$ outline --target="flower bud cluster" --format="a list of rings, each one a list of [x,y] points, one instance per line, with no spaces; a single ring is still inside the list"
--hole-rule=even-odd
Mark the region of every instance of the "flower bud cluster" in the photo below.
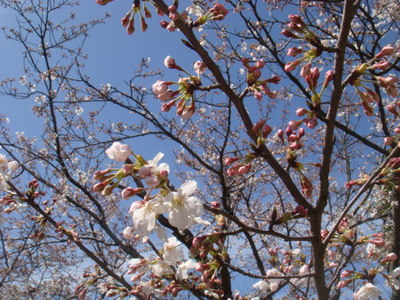
[[[153,84],[152,89],[157,98],[162,101],[169,101],[162,104],[161,110],[165,112],[169,111],[173,106],[177,105],[177,115],[181,116],[184,119],[189,119],[194,113],[196,108],[195,104],[194,91],[202,85],[199,76],[205,72],[206,66],[202,61],[196,61],[193,67],[198,76],[192,76],[182,68],[176,64],[175,59],[170,56],[167,56],[164,61],[164,65],[168,68],[177,70],[185,73],[190,77],[181,77],[177,83],[170,81],[159,80]],[[169,88],[172,84],[178,86],[177,90],[174,91]]]
[[[233,165],[227,169],[227,175],[230,176],[238,175],[242,175],[246,174],[250,172],[252,167],[252,162],[255,158],[255,156],[251,154],[249,154],[245,156],[241,158],[242,157],[228,157],[224,159],[224,163],[228,166]]]
[[[369,62],[358,65],[351,73],[349,77],[349,83],[354,86],[360,98],[364,113],[368,116],[373,116],[373,109],[371,104],[380,102],[381,100],[379,94],[367,87],[364,83],[370,83],[371,81],[384,89],[389,96],[396,97],[399,95],[397,86],[398,78],[392,75],[384,77],[375,75],[367,71],[371,70],[387,72],[393,65],[386,59],[391,55],[396,53],[398,51],[393,47],[389,45],[382,48],[380,52],[372,58]],[[394,110],[395,106],[392,105],[388,107],[388,111],[398,115]]]
[[[214,3],[212,8],[209,9],[204,15],[200,16],[192,23],[191,24],[192,27],[197,27],[203,25],[208,21],[210,20],[215,21],[220,21],[224,19],[229,12],[222,3]]]
[[[254,65],[250,66],[248,59],[244,58],[243,57],[242,62],[243,66],[247,69],[247,74],[246,81],[248,85],[248,89],[254,93],[254,97],[261,102],[263,93],[273,99],[277,98],[277,92],[271,91],[268,86],[267,83],[278,84],[281,78],[278,76],[274,76],[269,79],[265,80],[259,80],[261,76],[261,69],[265,67],[265,62],[262,60],[258,60]]]

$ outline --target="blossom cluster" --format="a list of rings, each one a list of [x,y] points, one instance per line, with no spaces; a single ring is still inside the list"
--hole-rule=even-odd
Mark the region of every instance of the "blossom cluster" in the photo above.
[[[180,291],[190,288],[188,280],[201,281],[199,287],[204,293],[217,298],[224,294],[220,288],[221,282],[217,275],[220,265],[214,256],[219,256],[218,250],[214,248],[214,244],[219,244],[219,235],[213,235],[193,238],[193,245],[190,250],[192,257],[200,258],[200,260],[186,259],[181,243],[175,237],[167,238],[162,226],[157,223],[158,217],[162,215],[168,216],[168,223],[181,232],[195,224],[206,222],[200,218],[203,211],[203,203],[194,195],[198,184],[192,180],[186,181],[178,188],[173,188],[169,183],[169,166],[165,163],[159,163],[165,154],[159,153],[151,160],[146,161],[143,157],[134,153],[129,146],[115,141],[106,151],[107,156],[114,161],[125,163],[121,169],[108,169],[96,172],[95,179],[102,181],[94,186],[94,190],[106,195],[121,185],[123,178],[133,177],[144,182],[146,186],[134,187],[125,187],[120,194],[123,199],[128,199],[134,196],[140,196],[141,200],[134,201],[128,211],[132,218],[132,225],[127,227],[123,232],[124,237],[129,240],[143,238],[143,242],[148,242],[152,232],[156,231],[164,246],[157,252],[160,256],[153,258],[134,259],[129,262],[128,274],[132,274],[131,280],[137,282],[132,290],[134,294],[148,295],[152,294],[161,296],[169,294],[176,296]],[[193,273],[202,272],[201,278]],[[151,273],[150,280],[145,279]]]
[[[167,56],[164,61],[164,65],[169,69],[174,69],[186,73],[189,77],[180,77],[178,82],[158,80],[153,84],[152,89],[156,97],[163,102],[161,110],[167,113],[173,106],[177,105],[177,115],[181,116],[184,119],[189,119],[195,113],[196,107],[196,101],[194,97],[194,93],[201,85],[200,75],[201,75],[206,71],[206,67],[204,63],[200,61],[195,62],[193,66],[195,73],[196,71],[197,76],[192,75],[181,67],[177,65],[175,59],[170,56]],[[179,87],[175,90],[171,90],[169,86],[176,85]]]

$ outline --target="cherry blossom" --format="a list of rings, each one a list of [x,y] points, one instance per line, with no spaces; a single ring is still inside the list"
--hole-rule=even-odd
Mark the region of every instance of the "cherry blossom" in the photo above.
[[[159,161],[164,157],[163,153],[159,152],[154,158],[155,159],[150,160],[144,165],[139,169],[138,174],[140,177],[144,178],[146,183],[150,186],[153,187],[157,186],[160,182],[160,177],[165,179],[168,175],[170,168],[169,170],[169,165],[165,163],[160,163],[162,164],[158,165]]]
[[[181,230],[186,229],[191,223],[195,221],[194,217],[198,217],[202,213],[203,209],[202,203],[197,197],[191,196],[195,191],[197,187],[197,183],[194,181],[187,181],[179,188],[178,188],[176,192],[170,192],[166,198],[170,203],[169,220],[171,224]]]
[[[380,295],[380,290],[374,284],[370,283],[367,283],[357,291],[354,295],[354,299],[357,300],[368,300],[377,299]]]
[[[106,153],[109,158],[118,162],[125,162],[130,155],[132,154],[132,150],[131,149],[128,145],[118,142],[114,142],[111,147],[106,150]]]
[[[163,259],[171,264],[175,264],[180,261],[184,259],[183,251],[180,246],[181,246],[181,243],[175,238],[177,237],[172,237],[168,239],[166,243],[164,243],[162,255],[163,255]]]
[[[130,208],[129,212],[132,216],[133,221],[133,225],[135,232],[142,237],[147,236],[152,232],[156,225],[156,219],[159,214],[167,213],[169,206],[166,202],[165,204],[164,198],[160,196],[155,198],[148,201],[141,201],[133,202]]]

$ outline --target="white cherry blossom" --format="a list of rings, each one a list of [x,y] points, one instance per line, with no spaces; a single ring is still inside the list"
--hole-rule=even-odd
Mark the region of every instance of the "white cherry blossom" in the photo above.
[[[171,264],[175,264],[178,262],[183,260],[184,258],[183,252],[181,248],[179,246],[182,244],[175,238],[177,237],[172,237],[168,239],[166,243],[164,243],[163,250],[163,259],[167,262]]]
[[[189,260],[183,263],[179,264],[176,274],[178,279],[184,280],[188,278],[188,270],[193,269],[194,269],[197,267],[198,263],[192,259],[189,259]]]
[[[197,183],[194,181],[187,181],[179,188],[178,188],[176,192],[172,192],[168,194],[167,199],[171,204],[169,215],[169,222],[174,226],[181,230],[186,229],[190,224],[195,222],[195,218],[199,216],[203,212],[203,207],[201,201],[197,197],[191,196],[195,191],[197,187]]]
[[[157,197],[148,201],[139,201],[132,203],[129,213],[132,215],[134,229],[137,234],[143,237],[149,235],[153,230],[155,228],[157,215],[165,213],[168,209],[168,203],[166,203],[162,197]]]
[[[128,145],[118,142],[114,142],[111,147],[106,150],[106,153],[109,158],[118,162],[124,162],[132,153],[131,149]]]
[[[380,295],[380,290],[374,284],[370,283],[367,283],[359,289],[354,295],[354,299],[357,300],[368,300],[377,299]]]

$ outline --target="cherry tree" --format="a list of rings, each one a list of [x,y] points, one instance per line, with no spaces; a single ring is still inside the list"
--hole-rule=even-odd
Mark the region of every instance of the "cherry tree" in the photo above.
[[[194,61],[171,56],[165,44],[164,71],[153,70],[148,59],[143,59],[134,74],[125,83],[99,85],[86,74],[84,47],[89,31],[106,19],[74,24],[78,5],[68,0],[28,1],[24,2],[2,0],[1,4],[18,14],[17,28],[3,30],[7,37],[20,43],[24,49],[24,77],[2,81],[2,94],[21,99],[34,99],[33,113],[44,125],[37,137],[9,133],[6,116],[2,118],[0,170],[3,209],[0,236],[2,243],[1,287],[19,296],[56,295],[63,297],[95,298],[99,295],[112,298],[163,299],[171,298],[226,299],[347,299],[399,298],[400,213],[399,196],[400,138],[398,92],[399,51],[398,32],[400,5],[399,1],[238,1],[132,1],[120,22],[127,32],[127,39],[134,39],[136,27],[145,32],[151,26],[161,27],[163,34],[180,37],[183,53],[196,57]],[[171,164],[161,146],[155,157],[136,151],[134,142],[145,136],[153,138],[155,148],[167,141],[175,147],[175,163]],[[121,118],[109,122],[107,117],[111,111]],[[112,0],[96,0],[99,5],[113,5]]]

